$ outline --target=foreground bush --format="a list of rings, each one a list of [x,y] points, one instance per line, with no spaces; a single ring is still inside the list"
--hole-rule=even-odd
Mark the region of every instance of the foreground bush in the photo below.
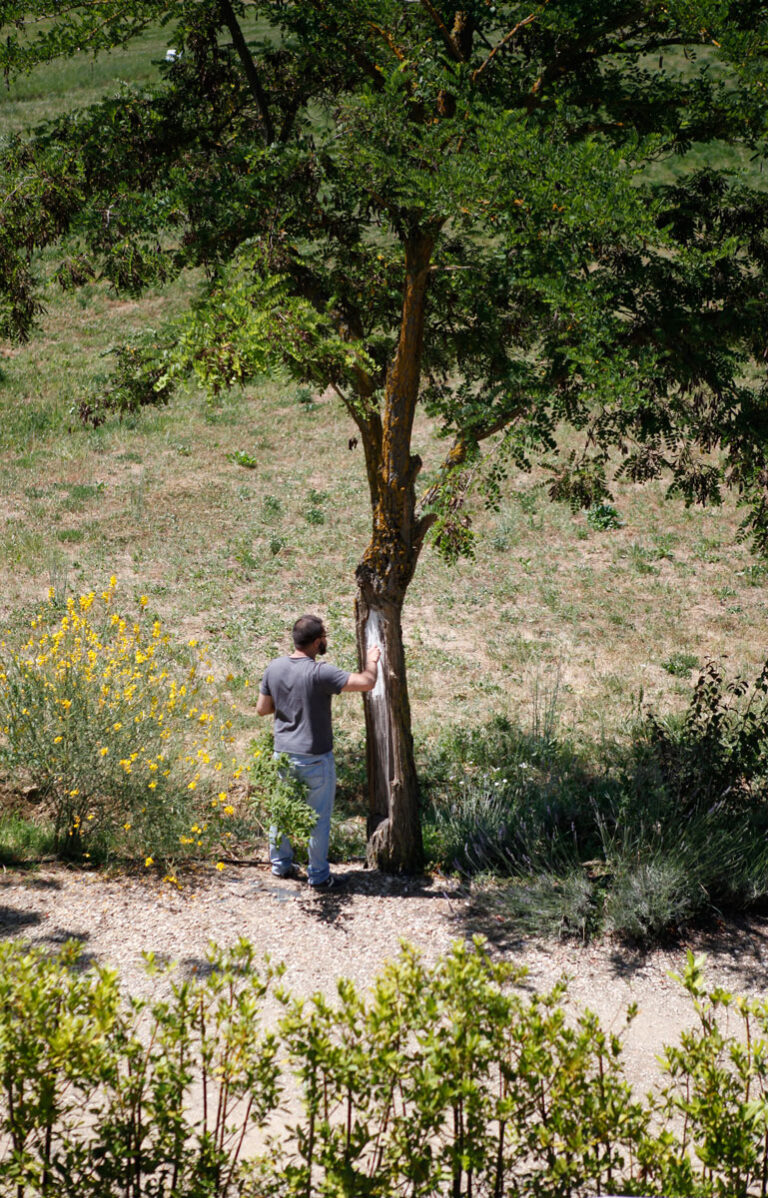
[[[77,950],[70,945],[56,958],[9,943],[0,946],[0,1195],[4,1198],[161,1198],[300,1198],[406,1195],[421,1198],[517,1195],[552,1196],[608,1193],[719,1196],[761,1192],[768,1172],[768,1003],[706,992],[700,962],[689,956],[683,981],[694,1002],[696,1026],[662,1054],[658,1094],[638,1100],[623,1073],[621,1037],[606,1033],[590,1012],[566,1019],[564,986],[530,998],[519,993],[520,970],[490,960],[481,943],[459,945],[430,968],[408,947],[381,971],[368,992],[341,979],[336,1001],[294,999],[280,986],[280,969],[255,960],[253,947],[244,942],[227,951],[213,948],[199,977],[161,977],[162,997],[149,1001],[123,998],[117,974],[107,969],[77,969]],[[727,1010],[738,1027],[726,1034],[718,1019]],[[282,1014],[266,1020],[276,1001]]]
[[[53,821],[58,851],[73,856],[110,851],[136,857],[179,856],[217,834],[217,816],[226,806],[226,790],[233,768],[230,723],[221,712],[209,663],[194,639],[182,647],[174,646],[159,621],[145,618],[142,603],[133,617],[117,610],[115,578],[105,591],[68,599],[62,610],[52,591],[47,604],[31,623],[29,639],[17,650],[2,642],[0,657],[0,758],[9,774],[26,778],[41,793],[44,809]]]

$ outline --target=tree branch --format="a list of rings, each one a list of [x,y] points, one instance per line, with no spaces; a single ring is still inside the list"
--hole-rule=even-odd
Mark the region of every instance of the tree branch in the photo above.
[[[484,61],[472,74],[472,83],[476,82],[478,78],[487,67],[491,64],[498,52],[502,50],[517,34],[522,28],[532,23],[542,12],[549,0],[544,0],[544,2],[538,11],[534,12],[516,24],[493,48]]]
[[[229,0],[218,0],[223,19],[231,35],[233,44],[241,61],[248,84],[255,99],[264,124],[265,138],[267,145],[271,145],[275,140],[275,132],[269,111],[268,101],[257,72],[256,67],[233,9]]]
[[[440,489],[441,480],[451,471],[461,467],[467,459],[471,444],[480,442],[503,430],[514,418],[506,414],[496,421],[473,434],[471,441],[460,434],[456,436],[452,446],[446,455],[440,467],[437,481],[430,486],[421,497],[418,504],[417,515],[423,519],[427,519],[428,515],[425,511],[435,499]]]
[[[383,39],[400,63],[406,62],[406,57],[402,50],[398,47],[391,34],[380,26],[372,22],[369,22],[369,28],[378,34]]]
[[[449,53],[454,60],[459,62],[463,61],[462,55],[449,30],[438,11],[430,0],[420,0],[421,6],[433,20]]]

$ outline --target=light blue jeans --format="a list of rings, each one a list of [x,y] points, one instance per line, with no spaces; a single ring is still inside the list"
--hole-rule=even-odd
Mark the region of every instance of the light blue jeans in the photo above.
[[[331,818],[334,803],[336,783],[335,762],[333,752],[320,755],[290,753],[285,755],[289,758],[291,774],[307,786],[306,800],[318,816],[309,841],[308,852],[308,880],[311,885],[318,885],[326,881],[330,873],[328,853]],[[287,837],[283,836],[279,844],[275,843],[277,829],[271,827],[269,836],[272,873],[279,877],[290,872],[293,860],[293,849]]]

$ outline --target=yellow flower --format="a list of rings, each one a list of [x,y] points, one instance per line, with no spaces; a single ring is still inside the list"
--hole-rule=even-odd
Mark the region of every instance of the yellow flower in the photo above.
[[[219,793],[218,798],[221,802],[225,802],[227,798],[227,793],[223,791]]]
[[[157,786],[157,782],[158,781],[154,780],[149,783],[148,784],[148,788],[151,789],[155,789]]]
[[[146,595],[141,595],[139,601],[140,605],[143,609],[148,603],[148,598]]]
[[[145,867],[149,868],[154,864],[154,860],[152,856],[147,856],[145,860]]]
[[[226,867],[224,862],[220,861],[219,860],[216,864],[216,868],[219,872],[220,871],[224,870]]]
[[[105,747],[100,748],[99,752],[102,757],[106,756],[107,755],[109,751],[108,747],[104,746]]]
[[[75,797],[79,794],[79,790],[78,789],[74,789],[69,792],[70,797]]]
[[[63,739],[63,737],[62,736],[58,736],[55,738],[53,743],[56,744],[60,743]]]
[[[123,826],[124,830],[128,831],[129,830],[130,830],[132,826],[130,822],[126,822]]]
[[[230,815],[234,815],[235,809],[233,805],[228,805],[224,807],[225,814]]]

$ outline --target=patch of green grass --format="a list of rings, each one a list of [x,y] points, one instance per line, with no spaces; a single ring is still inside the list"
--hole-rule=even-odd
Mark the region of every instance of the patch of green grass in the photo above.
[[[9,865],[32,862],[53,854],[55,847],[55,835],[53,826],[36,822],[17,814],[7,812],[0,815],[0,864]]]
[[[699,668],[700,663],[698,657],[693,654],[682,652],[677,652],[672,654],[665,660],[661,664],[663,669],[668,673],[676,677],[687,677],[691,671]]]

